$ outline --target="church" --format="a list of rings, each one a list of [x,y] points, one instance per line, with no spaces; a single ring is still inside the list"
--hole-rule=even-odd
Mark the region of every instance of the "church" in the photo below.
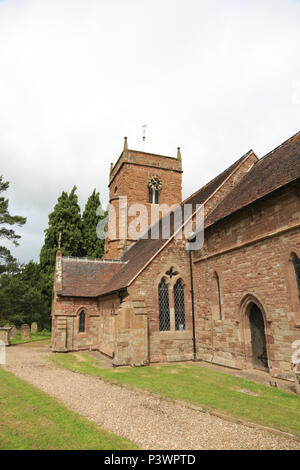
[[[287,379],[292,377],[291,365],[296,343],[300,338],[300,132],[260,159],[252,149],[188,198],[182,202],[182,159],[179,147],[175,158],[129,149],[126,137],[123,150],[115,165],[111,166],[109,177],[110,210],[105,242],[105,252],[102,260],[63,257],[58,247],[56,258],[52,306],[52,352],[96,350],[111,358],[114,366],[144,366],[150,363],[201,360],[237,369],[261,369],[269,372],[271,376]],[[178,223],[173,206],[180,215],[188,206],[190,215]],[[203,239],[199,245],[192,246],[201,230]],[[202,215],[202,225],[200,229],[196,222],[200,211]],[[143,209],[136,223],[136,207]],[[132,228],[138,225],[140,229],[138,236]],[[184,230],[186,224],[190,224],[190,231]],[[169,231],[164,229],[169,220]]]

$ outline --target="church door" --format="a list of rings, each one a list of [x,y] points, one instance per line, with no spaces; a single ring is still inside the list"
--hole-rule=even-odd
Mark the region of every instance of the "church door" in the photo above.
[[[251,338],[252,350],[253,364],[255,368],[264,369],[268,369],[268,361],[266,343],[265,329],[263,316],[260,310],[254,303],[250,312],[250,322]]]

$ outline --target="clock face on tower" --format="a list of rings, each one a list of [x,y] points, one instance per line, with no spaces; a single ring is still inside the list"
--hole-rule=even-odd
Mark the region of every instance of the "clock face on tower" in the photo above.
[[[149,189],[159,191],[161,191],[162,187],[162,182],[161,178],[156,175],[152,175],[149,179],[148,184]]]

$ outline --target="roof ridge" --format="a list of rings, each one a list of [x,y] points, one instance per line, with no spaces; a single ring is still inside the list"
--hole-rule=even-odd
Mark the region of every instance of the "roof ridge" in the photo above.
[[[115,263],[120,264],[126,264],[126,261],[122,261],[121,259],[111,259],[91,258],[83,258],[79,257],[63,256],[62,259],[65,260],[75,261],[88,262],[92,262],[106,264],[111,264]]]
[[[261,157],[259,161],[261,161],[266,158],[268,157],[276,151],[288,143],[292,140],[297,136],[300,135],[300,131],[298,131],[298,132],[283,142],[272,150],[262,157]]]

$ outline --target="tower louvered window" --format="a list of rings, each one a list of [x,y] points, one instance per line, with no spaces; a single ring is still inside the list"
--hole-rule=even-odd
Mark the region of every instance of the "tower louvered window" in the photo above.
[[[85,332],[85,313],[86,312],[82,311],[79,316],[79,332]]]
[[[174,296],[175,318],[175,326],[176,330],[185,330],[185,305],[184,290],[184,286],[181,280],[179,279],[176,283],[174,287]]]
[[[159,290],[159,323],[160,331],[169,331],[170,329],[170,314],[169,297],[169,293],[168,286],[165,281],[164,278],[159,285],[158,292]]]
[[[153,204],[159,204],[159,191],[155,189],[149,188],[149,202]]]
[[[300,304],[300,260],[297,255],[294,255],[293,260],[293,261],[295,272],[297,283],[298,288],[299,302]]]

